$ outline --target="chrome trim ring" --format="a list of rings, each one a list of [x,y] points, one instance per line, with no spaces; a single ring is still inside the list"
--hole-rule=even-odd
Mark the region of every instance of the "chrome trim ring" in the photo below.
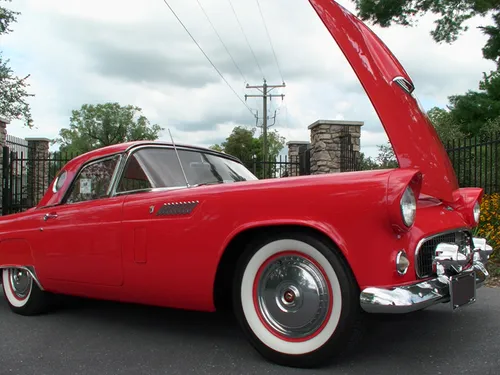
[[[22,300],[26,298],[30,293],[32,285],[33,280],[30,274],[27,270],[19,268],[13,268],[8,270],[9,274],[9,281],[11,290],[15,297]]]
[[[327,277],[319,265],[302,254],[288,252],[273,257],[263,264],[257,274],[254,285],[254,295],[255,307],[261,320],[272,333],[289,340],[304,340],[316,335],[324,326],[331,307],[332,299]]]

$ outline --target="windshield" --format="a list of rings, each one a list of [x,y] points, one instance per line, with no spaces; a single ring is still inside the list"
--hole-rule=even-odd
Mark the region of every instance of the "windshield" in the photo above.
[[[124,173],[116,192],[120,192],[158,188],[165,188],[186,186],[186,182],[180,166],[175,150],[169,148],[152,147],[140,149],[133,153],[128,160]],[[239,181],[258,180],[255,176],[241,164],[232,160],[206,152],[180,149],[178,153],[187,179],[190,185],[221,183],[230,183]]]

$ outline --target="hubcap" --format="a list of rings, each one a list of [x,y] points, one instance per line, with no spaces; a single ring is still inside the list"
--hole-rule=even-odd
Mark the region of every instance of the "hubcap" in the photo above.
[[[31,277],[29,273],[25,270],[19,269],[10,269],[10,282],[13,293],[19,298],[25,298],[29,294],[31,286]]]
[[[257,299],[257,309],[259,314],[270,329],[283,336],[290,339],[302,339],[315,334],[321,328],[327,316],[330,305],[330,296],[326,278],[319,266],[304,256],[288,254],[272,259],[269,263],[265,264],[259,275],[257,275],[258,281],[255,291]]]

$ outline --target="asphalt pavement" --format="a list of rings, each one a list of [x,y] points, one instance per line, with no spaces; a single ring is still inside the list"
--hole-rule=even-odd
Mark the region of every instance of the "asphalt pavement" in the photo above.
[[[1,294],[0,299],[0,374],[39,375],[77,375],[210,374],[330,374],[373,375],[476,374],[487,375],[500,374],[500,288],[483,287],[478,292],[478,302],[456,313],[449,312],[448,305],[436,306],[423,311],[403,316],[370,316],[367,333],[355,353],[325,368],[310,370],[291,369],[268,363],[247,343],[234,320],[223,314],[201,313],[80,299],[68,299],[62,308],[50,314],[34,317],[24,317],[12,314]]]

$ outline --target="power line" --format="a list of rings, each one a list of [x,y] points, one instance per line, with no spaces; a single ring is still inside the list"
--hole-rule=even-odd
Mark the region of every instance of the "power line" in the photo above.
[[[254,117],[256,117],[254,113],[251,109],[236,92],[208,56],[184,24],[180,19],[172,8],[167,1],[168,0],[163,0],[163,1],[167,6],[175,17],[183,27],[190,37],[213,67],[228,86],[236,96]]]
[[[277,65],[280,76],[281,76],[282,82],[284,82],[284,81],[281,69],[277,59],[277,57],[272,43],[268,29],[260,6],[259,0],[256,0],[257,5],[262,19],[267,36],[273,53],[275,61]]]
[[[228,0],[229,4],[238,23],[241,31],[242,32],[244,37],[257,65],[259,70],[263,77],[264,80],[265,78],[265,77],[261,67],[254,52],[252,48],[241,24],[234,8],[232,4],[231,0]]]
[[[234,65],[242,77],[244,81],[244,83],[248,83],[245,77],[236,62],[231,54],[228,49],[226,45],[223,41],[220,35],[211,21],[203,6],[201,4],[199,0],[196,0],[200,8],[204,14],[207,20],[216,34],[219,40],[224,47],[227,53],[231,59]]]

